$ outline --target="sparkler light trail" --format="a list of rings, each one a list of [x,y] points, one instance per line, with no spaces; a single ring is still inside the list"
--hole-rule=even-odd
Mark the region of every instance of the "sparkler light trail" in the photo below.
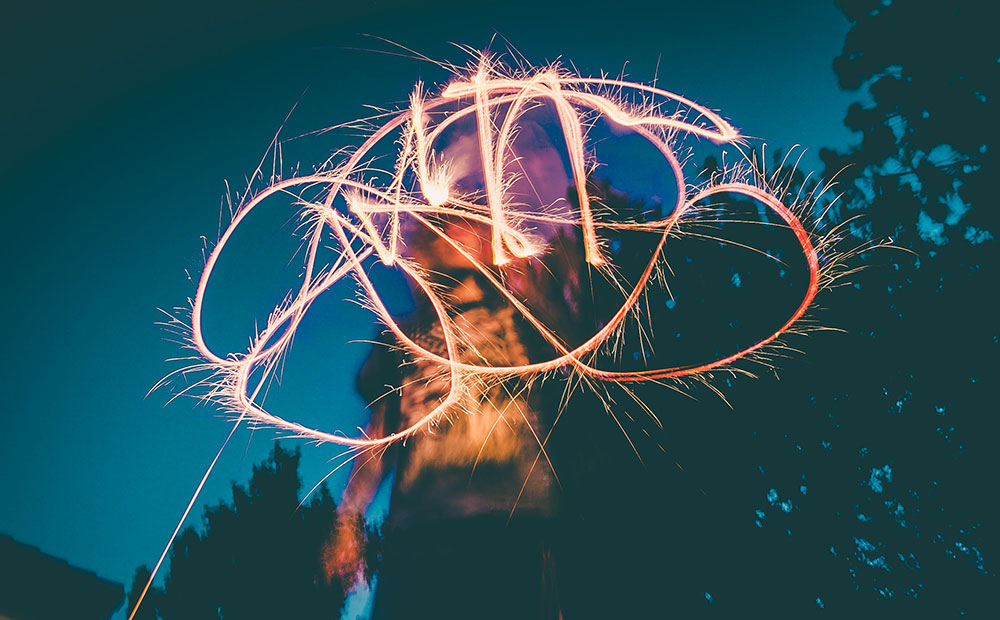
[[[742,145],[740,134],[717,113],[675,93],[622,79],[578,77],[558,67],[516,71],[483,56],[433,96],[417,84],[406,109],[375,118],[380,124],[342,164],[324,164],[311,174],[278,180],[244,201],[206,260],[192,304],[188,342],[203,362],[195,368],[207,370],[208,398],[242,421],[278,428],[305,439],[344,446],[353,455],[378,450],[420,432],[455,407],[480,384],[515,378],[526,380],[558,371],[575,375],[591,384],[626,384],[699,378],[744,359],[754,359],[802,320],[820,289],[846,271],[833,268],[839,258],[829,248],[837,233],[819,235],[803,214],[815,205],[817,196],[791,196],[774,179],[747,165],[729,170],[724,176],[696,186],[686,183],[678,148],[685,134],[720,145]],[[669,240],[678,236],[706,202],[736,196],[751,199],[773,213],[793,235],[809,273],[801,299],[775,331],[729,355],[690,364],[633,370],[598,368],[597,355],[614,347],[630,320],[642,318],[644,293],[662,278]],[[340,280],[353,277],[367,304],[410,357],[435,363],[449,379],[450,392],[407,427],[381,436],[348,436],[338,431],[312,428],[264,408],[263,396],[311,305]],[[207,345],[202,318],[206,294],[221,255],[250,214],[273,195],[294,195],[306,226],[302,284],[277,307],[244,353],[220,352]],[[520,365],[495,365],[481,360],[455,323],[453,302],[407,245],[418,238],[431,239],[475,271],[553,350],[549,358]],[[558,250],[547,230],[577,230],[586,264],[623,294],[621,306],[583,342],[566,342],[555,325],[547,324],[511,286],[509,274]],[[659,165],[676,180],[676,205],[654,218],[620,217],[588,190],[588,180],[598,164],[587,135],[597,122],[642,137],[661,157]],[[536,110],[548,110],[560,135],[559,144],[575,197],[526,207],[513,187],[534,181],[525,170],[517,141],[526,119]],[[401,270],[419,296],[425,296],[443,336],[443,351],[429,350],[412,338],[389,311],[367,271],[374,260]],[[606,239],[624,231],[643,232],[655,239],[647,262],[631,282],[622,276]],[[370,164],[387,148],[395,149],[393,170],[377,171]],[[488,253],[454,231],[461,226],[488,241]],[[451,149],[449,139],[462,131],[474,136],[469,148]],[[323,260],[321,250],[331,237],[337,246],[334,260]],[[461,180],[476,178],[473,188]]]
[[[739,181],[719,182],[689,193],[673,144],[681,134],[693,134],[718,144],[737,143],[740,134],[716,113],[683,97],[655,87],[615,79],[575,77],[553,67],[517,77],[483,59],[472,74],[452,81],[437,97],[426,96],[418,84],[407,109],[391,116],[340,167],[275,182],[244,203],[208,257],[193,301],[190,341],[212,372],[212,400],[250,421],[289,431],[302,438],[361,449],[387,445],[413,435],[455,404],[469,383],[494,378],[539,375],[564,368],[594,381],[624,383],[687,377],[722,368],[773,343],[805,314],[822,284],[818,246],[793,209],[762,185]],[[690,365],[632,371],[601,370],[591,363],[592,355],[607,344],[630,316],[660,268],[668,239],[696,209],[694,204],[723,195],[739,194],[764,204],[793,232],[809,268],[809,281],[799,304],[775,332],[731,355]],[[447,398],[406,429],[380,437],[355,437],[311,428],[264,409],[260,396],[314,300],[349,274],[355,278],[372,309],[410,355],[434,361],[447,370],[452,388]],[[301,203],[302,215],[313,224],[306,236],[305,276],[298,292],[274,311],[245,354],[216,353],[206,342],[202,322],[204,298],[220,256],[247,216],[273,195],[323,187],[322,198]],[[537,229],[546,226],[572,226],[581,229],[586,262],[610,279],[617,279],[600,231],[635,230],[656,234],[659,240],[638,280],[623,289],[627,293],[619,310],[590,339],[571,347],[510,290],[497,268],[540,257],[549,251]],[[483,276],[557,352],[552,358],[512,367],[471,363],[461,354],[462,340],[449,313],[449,303],[419,264],[405,255],[404,227],[424,226]],[[600,217],[587,190],[589,159],[585,130],[598,117],[642,136],[662,154],[662,164],[677,178],[677,203],[668,216],[654,221],[623,221]],[[532,212],[519,207],[508,191],[518,176],[514,142],[519,120],[529,110],[545,103],[555,110],[565,143],[578,207],[547,205]],[[429,301],[444,334],[445,352],[429,351],[407,335],[387,309],[366,270],[364,260],[373,255],[386,266],[397,266]],[[475,121],[484,191],[463,192],[452,182],[456,169],[469,163],[444,159],[436,147],[447,129],[470,117]],[[380,186],[367,179],[365,161],[379,144],[394,139],[401,147],[390,180]],[[481,259],[472,247],[450,234],[443,221],[465,221],[489,228],[492,265]],[[331,265],[320,265],[317,254],[325,234],[339,242],[339,255]],[[623,92],[641,96],[643,104],[627,104]],[[672,115],[659,112],[667,104],[679,108]],[[338,198],[346,203],[347,209],[337,207]]]

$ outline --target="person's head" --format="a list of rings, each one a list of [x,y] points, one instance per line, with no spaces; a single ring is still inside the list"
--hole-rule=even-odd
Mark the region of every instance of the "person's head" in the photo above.
[[[410,257],[426,270],[440,273],[446,276],[456,277],[476,270],[474,264],[460,251],[456,249],[452,242],[481,264],[487,266],[492,265],[492,252],[489,227],[485,224],[461,218],[453,218],[436,220],[437,232],[421,224],[414,225],[407,231],[405,254]]]

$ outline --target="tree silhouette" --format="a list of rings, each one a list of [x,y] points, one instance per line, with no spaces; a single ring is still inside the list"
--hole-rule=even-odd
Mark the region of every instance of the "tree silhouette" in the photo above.
[[[996,575],[990,559],[996,550],[995,513],[980,488],[979,472],[998,469],[991,438],[1000,430],[991,412],[995,395],[983,379],[997,372],[997,341],[992,308],[984,297],[996,276],[996,192],[988,185],[995,163],[993,122],[999,64],[986,6],[981,3],[881,2],[877,0],[842,0],[837,3],[853,23],[843,51],[833,64],[844,88],[864,89],[871,102],[851,105],[844,123],[861,132],[861,143],[843,153],[824,151],[828,179],[840,170],[840,222],[859,214],[852,227],[860,239],[891,239],[911,252],[884,249],[861,256],[867,268],[844,286],[823,294],[821,322],[844,333],[817,333],[808,341],[805,358],[780,364],[781,384],[758,381],[726,392],[737,410],[755,409],[753,427],[761,480],[768,480],[767,494],[756,512],[756,525],[769,549],[786,549],[782,559],[808,568],[794,573],[765,562],[765,576],[780,575],[799,592],[815,593],[814,605],[835,615],[889,613],[927,618],[989,609]],[[791,550],[788,542],[796,539],[805,544]]]
[[[754,380],[718,375],[714,380],[733,410],[695,385],[686,390],[697,400],[675,397],[658,385],[634,390],[664,423],[661,431],[625,414],[630,400],[619,398],[617,413],[644,457],[641,468],[618,439],[578,403],[553,442],[569,437],[582,454],[578,471],[562,471],[567,507],[568,568],[588,603],[572,617],[614,616],[614,593],[629,591],[626,616],[733,617],[775,615],[950,617],[995,609],[996,511],[982,474],[1000,469],[993,442],[1000,429],[990,377],[997,374],[998,344],[991,293],[996,279],[996,194],[989,185],[994,157],[997,54],[986,5],[871,1],[839,3],[854,25],[836,65],[843,87],[867,89],[873,103],[852,105],[845,122],[861,132],[861,143],[845,152],[824,151],[827,179],[843,168],[836,191],[844,192],[834,224],[858,216],[842,249],[891,236],[898,248],[866,252],[851,265],[868,267],[819,299],[817,325],[832,328],[787,341],[805,354],[776,360],[776,373],[761,365]],[[744,259],[720,261],[710,238],[672,239],[669,252],[675,299],[653,298],[656,355],[699,353],[701,347],[733,346],[742,332],[772,313],[782,287],[779,279],[752,281],[769,269]],[[737,224],[719,223],[712,235],[747,243]],[[753,218],[753,206],[733,199],[725,209]],[[731,291],[717,285],[729,269],[739,273]],[[775,255],[767,238],[753,236],[748,243]],[[795,194],[805,179],[787,169]],[[625,349],[622,360],[643,353]],[[698,332],[721,324],[715,335]]]
[[[842,54],[833,63],[842,87],[853,91],[866,85],[871,104],[853,103],[844,121],[849,128],[862,132],[862,142],[844,153],[822,152],[831,172],[850,164],[842,178],[846,181],[848,208],[866,210],[874,236],[891,236],[905,246],[924,252],[949,243],[981,244],[997,235],[997,209],[989,206],[996,193],[990,173],[996,169],[994,102],[1000,94],[1000,71],[993,27],[996,18],[989,3],[967,0],[945,3],[930,1],[883,2],[879,0],[838,0],[837,4],[852,23]]]
[[[300,481],[298,475],[300,452],[286,450],[277,442],[267,460],[254,467],[248,487],[232,484],[232,502],[205,508],[202,531],[190,526],[180,534],[171,549],[170,568],[162,588],[152,588],[137,616],[147,620],[160,619],[239,618],[338,618],[345,599],[344,584],[327,577],[322,565],[322,548],[335,526],[337,513],[333,499],[325,484],[299,509]],[[139,567],[128,599],[130,611],[149,576],[148,567]]]

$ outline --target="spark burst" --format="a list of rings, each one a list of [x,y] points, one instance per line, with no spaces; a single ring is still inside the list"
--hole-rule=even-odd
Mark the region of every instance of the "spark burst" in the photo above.
[[[769,176],[749,159],[699,186],[686,183],[678,144],[686,134],[721,145],[746,145],[737,130],[715,112],[681,96],[656,87],[608,77],[584,78],[557,67],[514,70],[484,55],[466,68],[448,66],[455,76],[439,94],[429,95],[418,83],[405,109],[366,120],[371,135],[339,165],[324,164],[311,174],[276,180],[243,202],[207,258],[191,308],[190,323],[173,318],[172,326],[185,328],[188,342],[202,361],[191,369],[207,371],[208,399],[234,416],[234,430],[243,422],[279,428],[303,439],[343,446],[354,458],[413,436],[456,407],[472,385],[517,378],[527,381],[559,370],[596,387],[629,383],[704,380],[714,371],[735,371],[734,362],[749,358],[766,364],[765,352],[784,334],[799,328],[818,291],[848,272],[842,261],[867,247],[840,254],[831,247],[842,237],[843,224],[820,235],[817,219],[808,217],[827,185],[806,195],[793,195],[778,175]],[[808,281],[799,303],[774,332],[730,355],[693,364],[631,371],[597,368],[596,353],[614,349],[624,334],[627,320],[641,319],[643,294],[662,278],[668,240],[683,234],[686,223],[696,218],[706,200],[737,195],[754,200],[772,212],[792,232],[808,268]],[[347,276],[355,279],[365,301],[410,357],[427,359],[441,367],[451,383],[448,396],[406,428],[381,436],[348,436],[338,431],[311,428],[265,409],[262,398],[305,315],[318,297]],[[281,193],[297,196],[306,227],[304,273],[302,284],[272,314],[242,354],[219,353],[206,344],[202,320],[205,294],[220,256],[243,223],[267,198]],[[431,280],[428,269],[407,252],[405,231],[418,227],[463,259],[553,348],[551,358],[510,366],[478,362],[463,350],[463,338],[452,317],[448,296]],[[623,303],[610,319],[585,341],[570,345],[511,290],[503,271],[553,252],[539,229],[570,226],[580,233],[586,263],[623,293]],[[597,118],[644,138],[662,157],[660,164],[676,178],[677,203],[659,219],[630,220],[613,217],[588,190],[588,179],[595,167],[587,136]],[[521,174],[515,144],[520,119],[541,105],[555,111],[576,201],[525,209],[510,190]],[[400,270],[429,302],[444,337],[444,351],[430,351],[410,337],[388,310],[365,266],[376,260]],[[657,238],[648,262],[633,283],[621,278],[605,242],[607,232],[642,231]],[[441,136],[463,122],[473,126],[482,183],[475,191],[463,190],[455,181],[465,162],[447,159]],[[489,258],[452,233],[446,222],[464,222],[488,231]],[[369,163],[388,142],[397,147],[394,169],[375,175]],[[324,263],[319,254],[324,240],[332,237],[338,245],[336,259]],[[157,571],[203,485],[204,477],[153,572]],[[307,200],[301,195],[319,189],[318,198]]]

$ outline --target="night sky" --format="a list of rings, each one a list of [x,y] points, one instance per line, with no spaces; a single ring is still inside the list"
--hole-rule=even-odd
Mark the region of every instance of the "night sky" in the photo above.
[[[5,17],[4,49],[3,248],[7,284],[0,422],[0,532],[127,585],[137,565],[154,563],[202,473],[230,428],[212,409],[182,398],[168,404],[172,390],[148,391],[179,364],[166,361],[184,353],[160,326],[161,309],[185,306],[202,263],[203,237],[216,238],[226,181],[241,190],[288,111],[298,103],[283,135],[294,135],[366,115],[364,105],[393,106],[405,100],[416,80],[439,84],[449,76],[429,63],[360,49],[396,49],[365,34],[390,39],[434,58],[463,63],[468,59],[450,43],[503,48],[501,34],[536,64],[562,57],[584,75],[624,72],[636,81],[651,81],[658,64],[658,84],[720,111],[747,135],[766,138],[773,147],[806,146],[805,168],[818,168],[820,147],[844,148],[853,138],[841,121],[855,94],[839,91],[831,60],[840,52],[849,24],[831,3],[774,2],[761,9],[748,2],[680,3],[486,3],[308,2],[293,8],[253,0],[225,6],[216,3],[86,4],[15,9]],[[368,346],[348,343],[334,353],[305,345],[305,361],[321,380],[323,393],[283,395],[285,408],[320,408],[329,428],[351,428],[363,422],[363,404],[353,391],[354,375]],[[200,505],[228,497],[230,480],[244,481],[272,446],[271,433],[238,433],[201,497]],[[345,302],[328,311],[336,318],[331,343],[372,337],[371,316]],[[324,475],[335,449],[304,447],[302,472],[307,489]],[[237,344],[252,324],[219,311],[209,321]],[[313,140],[303,156],[346,146]],[[233,289],[254,279],[236,274]],[[330,478],[336,495],[346,478]]]

